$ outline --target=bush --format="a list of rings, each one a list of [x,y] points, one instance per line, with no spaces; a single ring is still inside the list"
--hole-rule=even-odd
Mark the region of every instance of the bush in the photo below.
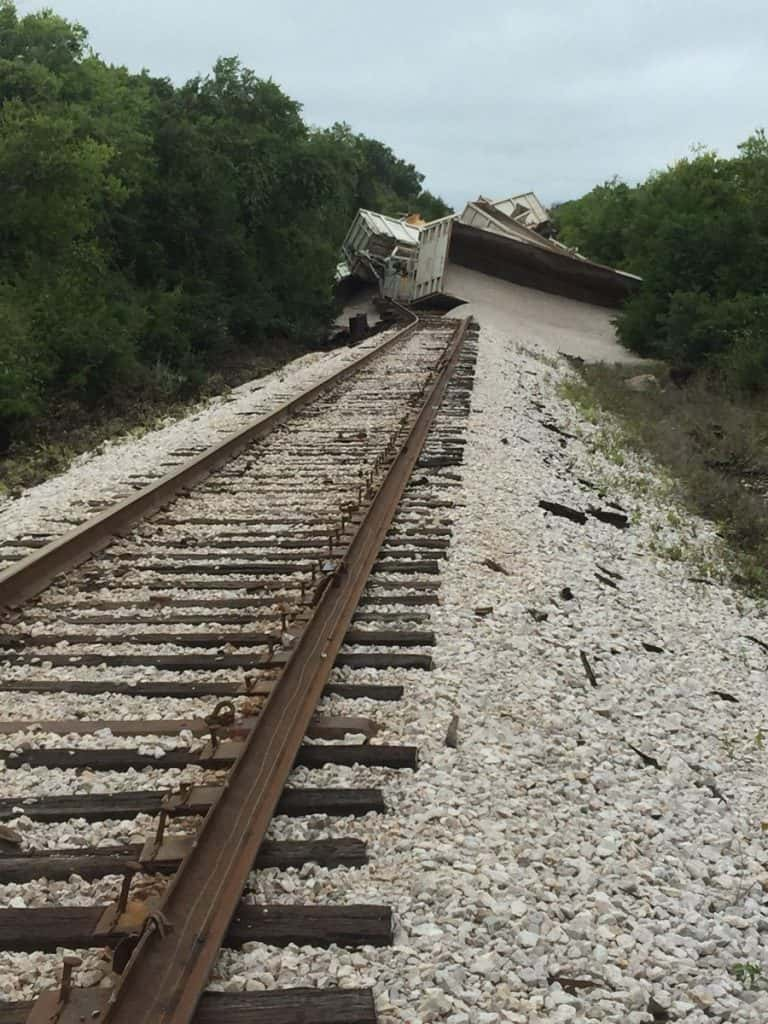
[[[626,303],[617,321],[620,339],[639,354],[697,367],[721,375],[730,386],[754,390],[768,386],[765,352],[768,341],[768,320],[764,288],[768,273],[768,140],[760,130],[739,147],[739,155],[729,160],[702,149],[631,188],[617,179],[554,211],[561,238],[595,259],[607,261],[643,277],[642,289]]]
[[[13,289],[0,287],[0,321],[3,325],[0,334],[0,452],[6,449],[14,436],[25,429],[31,420],[41,412],[42,407],[40,379],[40,370],[36,356],[27,343],[28,335],[28,326],[22,313],[15,301]]]

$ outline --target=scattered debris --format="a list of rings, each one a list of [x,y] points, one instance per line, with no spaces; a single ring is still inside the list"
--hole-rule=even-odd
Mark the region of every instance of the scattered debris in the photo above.
[[[646,754],[642,751],[631,744],[627,743],[628,747],[642,760],[645,766],[651,766],[658,770],[661,770],[661,764],[655,757]]]
[[[544,622],[548,620],[548,613],[540,611],[536,609],[532,608],[528,608],[527,611],[529,615],[533,618],[535,622],[539,623]]]
[[[576,439],[576,435],[566,432],[550,421],[541,420],[541,425],[546,429],[557,434],[561,438],[565,440]]]
[[[572,978],[561,974],[548,974],[548,985],[559,984],[563,990],[571,995],[577,995],[580,990],[586,990],[598,987],[608,987],[605,982],[591,979]]]
[[[577,477],[576,481],[589,490],[596,492],[601,499],[605,499],[605,492],[594,482],[581,477]]]
[[[560,517],[566,518],[581,525],[585,524],[587,520],[586,514],[580,511],[558,503],[545,500],[540,500],[538,504],[545,511]]]
[[[594,574],[598,581],[614,589],[619,589],[618,585],[615,581],[608,577],[596,572],[595,574]]]
[[[612,578],[616,580],[622,580],[624,579],[623,575],[617,572],[608,569],[598,564],[597,563],[597,568],[603,574]]]
[[[620,529],[627,529],[629,525],[629,518],[625,513],[612,512],[590,506],[588,509],[589,514],[600,521],[616,527]]]
[[[455,713],[452,717],[447,730],[445,740],[445,745],[452,749],[456,749],[458,746],[458,731],[459,717]]]
[[[717,690],[713,690],[708,692],[709,694],[717,697],[724,701],[728,702],[739,703],[738,698],[731,694],[725,691]]]
[[[509,571],[505,567],[495,560],[491,558],[485,558],[482,564],[493,571],[509,576]]]
[[[764,651],[768,654],[768,643],[765,642],[751,635],[743,635],[743,638],[748,640],[760,647]]]
[[[580,650],[580,656],[585,672],[590,683],[593,687],[597,687],[598,684],[596,676],[585,652]]]

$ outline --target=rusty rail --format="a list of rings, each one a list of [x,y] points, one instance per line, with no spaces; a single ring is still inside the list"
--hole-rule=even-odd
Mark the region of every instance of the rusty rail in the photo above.
[[[105,547],[120,533],[141,519],[155,512],[183,491],[197,485],[212,472],[235,457],[252,443],[266,436],[276,427],[411,334],[418,323],[418,317],[406,310],[412,321],[384,343],[283,405],[173,471],[35,552],[0,573],[0,609],[13,607],[37,595],[58,575],[80,564]]]
[[[439,365],[437,378],[426,392],[420,410],[394,458],[379,489],[364,513],[350,524],[350,541],[294,648],[218,799],[208,812],[195,843],[165,893],[162,906],[139,937],[123,975],[105,1005],[106,993],[71,990],[73,1008],[88,1006],[88,1017],[103,1024],[190,1024],[255,859],[369,575],[459,359],[467,321],[461,321]],[[45,994],[29,1018],[40,1021]],[[70,1019],[66,1006],[59,1020]],[[48,993],[48,1006],[56,993]]]

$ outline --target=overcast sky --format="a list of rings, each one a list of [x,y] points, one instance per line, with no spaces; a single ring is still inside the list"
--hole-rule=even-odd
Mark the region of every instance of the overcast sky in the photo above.
[[[89,28],[92,45],[105,60],[181,81],[208,70],[218,56],[237,55],[262,77],[271,77],[304,106],[305,119],[319,126],[345,119],[357,130],[382,140],[426,174],[426,186],[457,207],[481,193],[495,198],[534,189],[546,203],[576,197],[615,173],[632,182],[686,153],[692,144],[705,143],[729,155],[757,127],[768,123],[768,4],[763,0],[489,0],[473,3],[455,0],[274,0],[47,0],[47,6]],[[19,13],[38,9],[43,3],[16,0]]]

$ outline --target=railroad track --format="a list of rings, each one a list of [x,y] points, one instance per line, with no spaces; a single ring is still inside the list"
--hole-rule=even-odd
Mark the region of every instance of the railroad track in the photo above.
[[[0,1023],[83,1020],[164,1022],[245,1020],[275,1024],[371,1024],[376,1018],[372,991],[334,988],[217,994],[205,991],[220,950],[249,943],[372,946],[392,943],[392,912],[380,906],[257,905],[248,895],[248,875],[259,868],[298,868],[309,862],[352,869],[368,860],[364,841],[340,838],[279,841],[266,836],[274,815],[374,815],[386,812],[381,790],[292,786],[290,773],[333,765],[395,770],[417,768],[416,748],[375,741],[379,722],[368,715],[323,715],[323,700],[397,701],[403,686],[377,683],[378,669],[400,669],[405,686],[431,665],[429,607],[438,601],[439,565],[450,543],[451,489],[457,486],[474,360],[473,329],[465,322],[422,317],[336,376],[0,573],[0,601],[3,605],[0,743],[7,791],[0,804],[0,973],[20,971],[34,952],[37,975],[24,986],[25,1001],[0,1005]]]
[[[241,386],[204,409],[185,418],[182,425],[171,422],[143,439],[109,446],[107,451],[70,468],[66,476],[71,485],[63,487],[54,479],[26,494],[0,502],[0,572],[76,527],[183,467],[224,439],[232,439],[244,426],[265,418],[369,353],[378,349],[402,328],[394,325],[354,347],[345,348],[293,365],[287,375],[278,370],[267,377]]]

